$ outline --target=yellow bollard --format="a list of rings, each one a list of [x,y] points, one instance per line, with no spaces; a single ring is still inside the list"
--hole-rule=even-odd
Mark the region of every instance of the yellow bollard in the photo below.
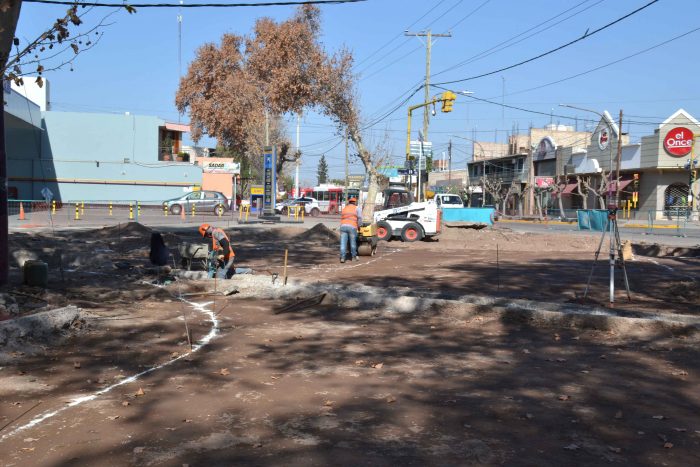
[[[80,220],[80,212],[79,205],[77,202],[75,205],[75,220]]]
[[[129,203],[129,220],[133,220],[134,219],[133,204],[131,203]]]
[[[113,214],[113,206],[112,202],[109,202],[109,216],[112,216]]]
[[[167,217],[168,215],[168,206],[166,205],[163,206],[164,210],[164,216]]]
[[[248,220],[250,212],[250,205],[247,205],[246,208],[246,222],[248,222]]]
[[[81,217],[85,216],[84,215],[84,202],[85,201],[81,202]]]
[[[191,217],[195,217],[195,204],[193,204],[191,210]]]
[[[137,217],[140,218],[141,216],[141,207],[140,202],[137,202]]]
[[[52,214],[55,214],[56,210],[56,201],[54,200],[52,200]]]

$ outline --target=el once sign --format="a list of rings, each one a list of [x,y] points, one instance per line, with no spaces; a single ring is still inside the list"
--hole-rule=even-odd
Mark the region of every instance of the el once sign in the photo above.
[[[666,151],[669,155],[676,157],[682,157],[687,155],[691,152],[694,138],[693,132],[689,129],[684,127],[676,127],[668,131],[664,139],[663,144]]]

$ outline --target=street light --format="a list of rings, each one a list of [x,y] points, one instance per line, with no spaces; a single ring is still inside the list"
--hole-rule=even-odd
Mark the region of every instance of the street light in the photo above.
[[[615,287],[614,283],[615,271],[615,247],[616,233],[615,229],[617,210],[617,206],[612,204],[612,191],[608,188],[607,205],[608,209],[613,211],[612,215],[608,213],[608,224],[610,240],[609,243],[609,301],[611,305],[615,302],[614,293]],[[605,121],[609,134],[607,143],[610,148],[609,155],[609,161],[610,179],[612,179],[612,174],[613,162],[612,145],[610,140],[613,130],[609,119],[604,115],[596,111],[566,104],[559,104],[560,107],[565,107],[593,113],[601,117],[602,120]],[[616,187],[619,191],[619,181],[616,181]],[[591,269],[591,274],[589,277],[589,284],[592,275],[593,269]],[[618,139],[622,137],[618,134]],[[626,272],[625,270],[625,281],[626,279]],[[603,240],[601,238],[601,246]]]

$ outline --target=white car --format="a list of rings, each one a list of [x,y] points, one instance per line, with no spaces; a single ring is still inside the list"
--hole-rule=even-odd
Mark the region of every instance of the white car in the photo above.
[[[434,199],[438,207],[443,209],[456,208],[460,208],[464,207],[464,203],[462,199],[459,195],[453,194],[436,194]]]
[[[321,213],[318,201],[314,198],[308,197],[302,197],[294,199],[287,200],[279,204],[277,204],[275,208],[278,213],[283,214],[287,214],[289,206],[303,205],[304,207],[305,214],[314,217],[318,217]]]

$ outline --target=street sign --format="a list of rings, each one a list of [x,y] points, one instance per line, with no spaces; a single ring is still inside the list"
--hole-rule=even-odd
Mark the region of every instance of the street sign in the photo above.
[[[399,175],[403,175],[406,176],[411,175],[411,176],[416,174],[416,170],[408,169],[398,169],[397,171]]]

